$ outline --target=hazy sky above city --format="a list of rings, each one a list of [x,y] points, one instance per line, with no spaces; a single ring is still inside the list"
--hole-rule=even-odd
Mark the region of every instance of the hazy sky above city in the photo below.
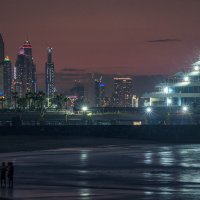
[[[92,72],[124,74],[170,74],[174,73],[178,70],[188,67],[200,54],[200,0],[0,0],[1,11],[0,14],[0,31],[3,36],[6,48],[6,55],[10,55],[14,64],[18,49],[28,37],[32,44],[33,48],[33,55],[39,73],[44,72],[44,64],[46,60],[46,49],[48,45],[54,48],[54,59],[56,71],[65,74],[67,79],[85,72]]]

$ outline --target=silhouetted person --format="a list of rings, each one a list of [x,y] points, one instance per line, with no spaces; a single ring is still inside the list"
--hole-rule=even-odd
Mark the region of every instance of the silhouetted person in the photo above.
[[[14,171],[14,167],[12,162],[8,162],[7,170],[8,184],[9,188],[12,188],[13,186]]]
[[[1,187],[4,187],[2,186],[6,187],[6,170],[7,172],[5,162],[2,162],[1,170],[0,171],[1,171],[0,175],[2,176],[0,176],[1,182]]]

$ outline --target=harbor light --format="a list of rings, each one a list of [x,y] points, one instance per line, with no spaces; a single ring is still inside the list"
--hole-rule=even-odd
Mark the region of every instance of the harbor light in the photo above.
[[[172,88],[171,88],[167,86],[163,88],[163,92],[166,94],[171,93],[173,92]]]
[[[163,90],[163,91],[165,94],[169,93],[169,88],[167,87],[166,86]]]
[[[188,106],[184,106],[183,105],[182,110],[184,113],[188,112]]]
[[[84,112],[88,110],[88,107],[87,106],[83,106],[82,108],[82,112],[83,110]]]
[[[146,110],[147,115],[148,114],[152,113],[152,108],[151,107],[147,107]]]
[[[184,79],[185,82],[189,82],[189,77],[187,76],[185,76]]]
[[[199,71],[199,66],[197,65],[195,65],[194,68],[195,71]]]
[[[167,98],[167,105],[171,105],[172,103],[172,99],[171,98]]]

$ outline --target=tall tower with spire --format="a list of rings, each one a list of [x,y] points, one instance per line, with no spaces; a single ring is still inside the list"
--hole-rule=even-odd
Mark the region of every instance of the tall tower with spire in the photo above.
[[[0,36],[0,97],[3,96],[3,68],[4,54],[4,43],[1,33]]]
[[[6,100],[8,106],[9,104],[10,106],[11,101],[11,97],[12,97],[11,93],[12,79],[12,65],[11,61],[7,55],[4,60],[3,67],[3,86],[4,96]]]
[[[2,63],[4,60],[4,56],[5,58],[4,53],[4,43],[1,33],[0,36],[0,62]]]
[[[16,76],[15,74],[16,90],[21,98],[25,96],[27,92],[36,92],[37,88],[36,77],[36,66],[33,60],[32,53],[32,47],[30,42],[29,41],[25,41],[22,47],[20,47],[16,62],[15,66]]]
[[[54,94],[55,86],[54,79],[55,75],[54,72],[54,64],[52,60],[52,53],[53,49],[49,47],[47,49],[47,61],[45,67],[45,80],[46,94],[48,98],[53,98]]]

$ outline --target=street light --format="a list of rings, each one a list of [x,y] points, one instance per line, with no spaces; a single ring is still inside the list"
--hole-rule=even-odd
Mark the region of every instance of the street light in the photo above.
[[[151,107],[147,107],[146,109],[146,113],[149,114],[153,111],[152,110]]]
[[[84,106],[81,108],[82,112],[82,121],[85,126],[87,123],[87,118],[86,113],[88,109],[88,107],[86,106]]]
[[[163,88],[163,92],[166,94],[171,93],[173,92],[172,88],[171,88],[167,86]]]
[[[183,105],[182,110],[184,113],[188,112],[188,108],[189,110],[188,106],[184,106]]]
[[[169,92],[169,88],[168,87],[164,87],[163,92],[166,94],[170,93]]]
[[[88,110],[88,107],[87,106],[83,106],[82,108],[82,112],[83,110],[84,112]]]
[[[172,99],[171,98],[167,98],[167,106],[171,105],[172,103]]]
[[[194,68],[195,71],[199,71],[199,66],[197,65],[195,65]]]
[[[184,79],[185,82],[189,82],[189,80],[190,80],[188,76],[185,76]]]
[[[152,118],[151,120],[152,116],[152,108],[150,107],[146,107],[145,112],[145,124],[151,124],[152,122]]]

